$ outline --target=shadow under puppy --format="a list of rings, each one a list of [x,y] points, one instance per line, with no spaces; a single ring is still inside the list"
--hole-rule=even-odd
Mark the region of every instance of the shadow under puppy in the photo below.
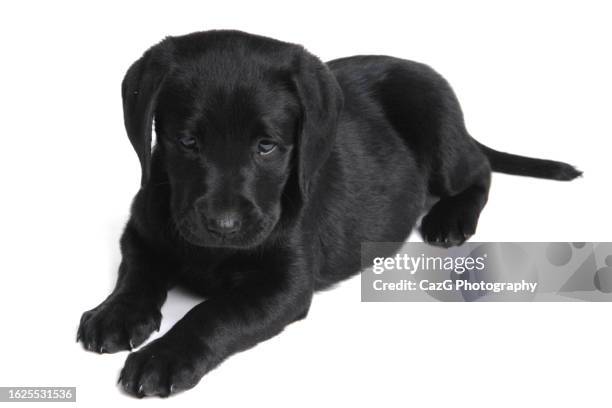
[[[458,101],[447,82],[427,65],[385,56],[355,56],[324,63],[298,45],[235,31],[211,31],[167,38],[150,49],[129,68],[122,85],[125,127],[142,165],[142,185],[133,202],[132,213],[121,239],[122,260],[115,289],[101,305],[83,314],[77,336],[88,350],[107,354],[141,345],[160,324],[160,310],[170,286],[180,284],[204,295],[208,299],[192,309],[167,334],[128,356],[119,381],[130,395],[166,395],[195,386],[203,375],[229,356],[280,333],[287,324],[306,316],[314,292],[359,272],[361,242],[403,242],[432,198],[438,200],[422,219],[420,229],[426,242],[447,246],[461,244],[474,233],[480,213],[487,200],[491,171],[570,181],[581,173],[568,164],[501,153],[479,144],[467,133]],[[157,136],[156,148],[150,150],[153,121]]]

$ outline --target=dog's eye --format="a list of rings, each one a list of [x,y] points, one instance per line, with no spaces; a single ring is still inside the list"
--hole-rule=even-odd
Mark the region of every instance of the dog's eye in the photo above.
[[[189,136],[181,136],[179,140],[180,144],[185,148],[189,149],[193,149],[196,145],[196,141],[193,137]]]
[[[257,149],[259,154],[261,155],[265,155],[269,154],[275,150],[277,146],[277,144],[271,141],[267,140],[263,140],[258,143]]]

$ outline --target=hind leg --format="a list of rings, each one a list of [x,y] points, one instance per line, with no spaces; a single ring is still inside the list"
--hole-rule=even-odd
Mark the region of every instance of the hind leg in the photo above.
[[[391,124],[415,156],[420,166],[428,172],[427,181],[429,196],[440,199],[422,220],[421,231],[426,242],[443,246],[459,245],[474,233],[480,213],[487,200],[490,180],[490,167],[488,159],[467,132],[459,103],[449,84],[431,68],[411,62],[394,60],[378,85],[379,95],[384,112]]]
[[[424,241],[433,245],[448,247],[462,244],[475,233],[480,214],[487,200],[490,183],[490,171],[488,166],[483,166],[482,170],[473,175],[471,183],[464,189],[456,193],[443,196],[430,210],[422,220],[420,230]]]

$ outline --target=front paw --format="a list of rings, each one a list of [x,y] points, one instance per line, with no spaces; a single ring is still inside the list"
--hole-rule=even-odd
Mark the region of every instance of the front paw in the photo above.
[[[137,347],[145,341],[154,330],[159,330],[161,319],[161,312],[153,305],[147,305],[133,299],[126,295],[112,296],[97,307],[84,313],[81,318],[77,334],[77,342],[81,341],[84,347],[88,350],[100,353],[112,353]]]
[[[189,389],[195,386],[206,372],[208,366],[203,347],[187,344],[183,341],[170,341],[166,338],[160,338],[141,349],[129,355],[122,370],[118,381],[126,392],[137,397],[154,396],[166,397],[176,392]]]

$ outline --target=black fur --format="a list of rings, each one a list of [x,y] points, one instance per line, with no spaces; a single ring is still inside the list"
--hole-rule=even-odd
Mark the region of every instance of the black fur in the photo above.
[[[101,305],[83,314],[77,337],[89,351],[113,353],[139,346],[160,325],[160,310],[169,287],[178,283],[207,297],[162,337],[128,356],[119,381],[132,395],[165,395],[194,386],[203,375],[229,356],[276,335],[289,323],[306,316],[314,292],[355,274],[360,270],[360,243],[368,241],[403,242],[432,198],[437,200],[421,221],[421,231],[426,242],[446,246],[461,244],[475,232],[480,212],[487,201],[491,170],[531,176],[567,180],[580,174],[572,167],[562,163],[525,158],[494,151],[475,142],[466,131],[458,101],[446,81],[426,65],[386,56],[356,56],[323,63],[300,46],[234,31],[213,31],[168,38],[147,51],[127,72],[122,88],[126,131],[142,165],[142,185],[133,202],[132,215],[121,238],[122,261],[115,290]],[[151,129],[154,118],[158,142],[151,155]]]

